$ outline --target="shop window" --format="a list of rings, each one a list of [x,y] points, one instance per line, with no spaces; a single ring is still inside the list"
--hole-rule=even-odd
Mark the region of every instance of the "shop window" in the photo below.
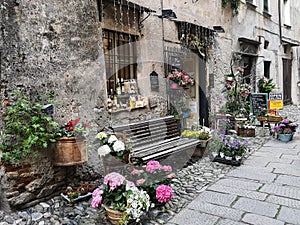
[[[137,39],[137,36],[131,35],[113,31],[105,30],[104,29],[103,34],[104,51],[106,71],[107,90],[109,97],[113,98],[114,95],[122,93],[129,92],[127,85],[125,90],[124,84],[131,81],[136,80],[137,77],[136,46],[134,43]]]

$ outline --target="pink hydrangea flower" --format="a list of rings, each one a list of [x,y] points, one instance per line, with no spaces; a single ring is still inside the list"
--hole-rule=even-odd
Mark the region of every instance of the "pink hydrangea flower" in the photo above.
[[[142,178],[136,181],[137,186],[138,185],[142,185],[146,180]]]
[[[155,171],[160,169],[161,167],[160,163],[158,161],[152,160],[153,161],[149,161],[146,165],[146,171],[150,173],[156,172]]]
[[[172,172],[172,167],[170,166],[162,166],[161,169],[166,172]]]
[[[145,172],[143,171],[145,170],[141,170],[135,169],[129,174],[134,175],[140,174]]]
[[[109,185],[110,189],[110,191],[112,191],[119,186],[121,186],[125,180],[125,177],[119,174],[120,173],[113,172],[111,173],[110,173],[104,177],[104,184]]]
[[[156,190],[156,197],[158,201],[158,202],[163,203],[170,201],[172,198],[173,192],[172,188],[167,185],[159,185]]]
[[[99,206],[100,204],[101,206],[102,201],[102,197],[103,191],[100,189],[98,188],[94,190],[92,194],[92,200],[91,204],[93,208],[98,208]]]

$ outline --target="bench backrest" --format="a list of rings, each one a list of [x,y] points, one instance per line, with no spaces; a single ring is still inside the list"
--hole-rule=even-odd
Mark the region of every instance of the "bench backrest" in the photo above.
[[[149,145],[158,142],[166,140],[175,138],[180,136],[180,125],[178,121],[172,116],[166,116],[168,117],[163,117],[151,120],[139,122],[121,126],[113,127],[115,133],[123,133],[132,141],[133,149],[143,145]]]

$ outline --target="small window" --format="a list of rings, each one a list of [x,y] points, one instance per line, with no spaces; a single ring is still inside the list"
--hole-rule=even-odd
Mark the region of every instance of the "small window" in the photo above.
[[[265,40],[264,43],[264,49],[267,49],[269,45],[269,41],[267,40]]]
[[[269,78],[270,78],[270,69],[271,61],[264,61],[264,77]]]
[[[283,3],[283,19],[284,25],[289,26],[290,26],[291,22],[290,9],[290,1],[288,0],[284,0]]]
[[[136,44],[131,44],[137,40],[137,36],[131,35],[126,34],[118,32],[106,30],[103,30],[103,42],[105,62],[106,70],[107,90],[109,95],[115,95],[118,84],[127,80],[137,79],[136,72],[137,74],[136,49]]]
[[[264,0],[264,4],[263,11],[265,12],[269,12],[269,0]]]

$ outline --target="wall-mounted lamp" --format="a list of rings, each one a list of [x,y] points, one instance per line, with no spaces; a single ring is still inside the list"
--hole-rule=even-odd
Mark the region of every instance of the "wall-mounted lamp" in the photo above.
[[[161,18],[174,19],[178,18],[177,17],[174,11],[170,9],[164,9],[166,10],[162,10],[162,15],[157,17]]]
[[[225,31],[223,27],[221,26],[213,26],[213,30],[218,33],[225,33]]]

